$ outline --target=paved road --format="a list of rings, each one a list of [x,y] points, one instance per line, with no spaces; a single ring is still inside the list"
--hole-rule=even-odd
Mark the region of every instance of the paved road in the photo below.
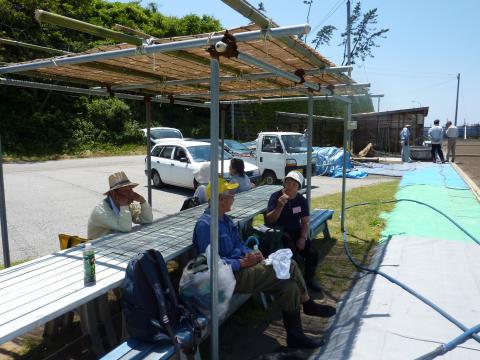
[[[123,169],[132,181],[139,183],[138,192],[147,198],[146,178],[144,174],[144,156],[125,156],[117,157],[65,160],[4,165],[7,215],[11,260],[14,261],[35,258],[58,250],[57,233],[65,233],[86,236],[87,221],[92,209],[103,197],[103,193],[108,190],[108,175]],[[152,190],[154,218],[158,218],[178,211],[185,198],[192,195],[193,191],[175,187],[167,187]],[[315,177],[312,182],[314,188],[312,196],[317,196],[341,191],[341,179]],[[389,177],[371,177],[366,179],[346,181],[349,188],[390,180]],[[4,262],[0,248],[0,263]]]

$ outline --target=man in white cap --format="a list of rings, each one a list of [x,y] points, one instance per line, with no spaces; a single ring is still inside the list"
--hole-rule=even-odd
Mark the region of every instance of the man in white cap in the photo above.
[[[253,251],[242,243],[237,226],[226,213],[231,210],[234,200],[234,190],[240,185],[236,183],[229,183],[220,177],[218,186],[219,212],[218,237],[219,255],[227,263],[231,265],[236,281],[235,292],[246,293],[266,292],[273,295],[282,311],[283,319],[287,334],[287,346],[297,348],[316,348],[325,344],[322,338],[310,338],[304,334],[301,321],[300,308],[303,307],[303,312],[309,316],[330,317],[335,315],[336,310],[333,306],[318,304],[310,298],[302,275],[295,261],[290,261],[290,279],[278,279],[272,266],[267,265],[263,262],[264,258],[259,250]],[[211,217],[210,208],[207,208],[196,223],[193,236],[193,243],[199,253],[204,253],[210,242],[210,235]],[[211,196],[211,185],[207,184],[206,193],[209,200]]]
[[[311,290],[322,291],[321,286],[315,278],[315,273],[319,260],[319,256],[317,251],[312,242],[308,237],[309,231],[309,211],[308,204],[305,198],[298,192],[303,185],[304,181],[303,175],[296,171],[290,171],[285,177],[283,183],[283,189],[272,194],[269,200],[266,217],[267,224],[277,227],[281,227],[284,233],[283,238],[284,245],[292,250],[295,259],[305,262],[305,281],[307,285]]]
[[[132,228],[132,222],[138,224],[151,223],[153,220],[152,210],[149,204],[145,201],[144,197],[131,190],[139,184],[131,182],[123,171],[109,175],[109,191],[103,194],[108,196],[99,204],[95,207],[90,216],[88,223],[88,239],[94,239],[116,231],[123,232],[129,232]]]

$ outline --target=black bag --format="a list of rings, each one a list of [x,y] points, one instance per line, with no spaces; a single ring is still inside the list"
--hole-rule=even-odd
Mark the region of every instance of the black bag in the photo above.
[[[200,201],[198,197],[194,196],[185,199],[180,210],[181,211],[198,206],[199,204],[200,206]]]
[[[186,328],[193,333],[193,344],[182,344],[183,352],[194,355],[200,334],[200,328],[197,323],[195,314],[190,309],[186,303],[181,303],[170,279],[164,259],[158,251],[151,249],[136,256],[129,262],[123,284],[122,306],[126,321],[127,330],[131,337],[150,342],[156,342],[173,343],[178,349],[175,333],[179,328]]]

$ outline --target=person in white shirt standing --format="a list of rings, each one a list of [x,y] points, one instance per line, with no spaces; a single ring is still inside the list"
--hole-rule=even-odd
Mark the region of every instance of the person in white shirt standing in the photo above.
[[[443,132],[443,128],[439,125],[441,120],[437,119],[434,122],[434,126],[430,128],[428,132],[428,136],[430,137],[431,141],[432,148],[431,149],[431,154],[433,163],[436,163],[436,155],[437,153],[442,163],[444,163],[445,162],[443,153],[442,148]]]
[[[452,158],[451,157],[451,162],[455,162],[455,155],[456,141],[458,137],[458,131],[457,126],[453,125],[451,121],[448,121],[446,124],[447,130],[446,128],[446,133],[448,140],[448,145],[446,159],[448,162],[451,154]]]
[[[411,162],[410,155],[409,145],[410,131],[410,124],[406,124],[400,133],[400,142],[402,146],[401,153],[402,158],[402,162]]]

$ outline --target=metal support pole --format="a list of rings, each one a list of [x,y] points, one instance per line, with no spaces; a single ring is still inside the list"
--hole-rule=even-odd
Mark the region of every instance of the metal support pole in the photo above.
[[[380,97],[378,97],[377,100],[377,112],[381,111],[379,110],[380,108]]]
[[[2,239],[3,261],[5,268],[10,267],[10,258],[9,247],[8,234],[6,213],[5,196],[4,186],[3,167],[3,160],[1,142],[1,134],[0,137],[0,206],[1,228]]]
[[[347,3],[347,53],[347,66],[351,66],[351,15],[350,4],[350,0],[348,0]],[[348,76],[351,77],[351,67],[348,71]]]
[[[235,115],[234,108],[235,104],[233,102],[230,106],[231,120],[231,133],[232,139],[235,139],[234,135],[235,119]]]
[[[226,107],[222,106],[221,111],[221,144],[220,148],[221,153],[220,157],[221,161],[221,176],[223,179],[224,169],[224,150],[225,130],[225,116],[226,118],[225,108]]]
[[[345,231],[345,225],[344,220],[345,216],[346,188],[346,167],[347,163],[346,161],[348,134],[348,125],[351,120],[351,102],[348,102],[346,108],[346,112],[344,120],[343,139],[343,151],[342,176],[342,197],[341,220],[341,232]]]
[[[460,73],[458,73],[457,78],[457,89],[456,100],[455,117],[455,121],[454,125],[457,126],[457,122],[458,106],[459,91],[460,77]]]
[[[311,163],[312,165],[312,153],[313,131],[313,98],[312,94],[309,94],[308,105],[308,119],[307,132],[308,136],[307,141],[307,167],[306,171],[307,179],[307,199],[308,207],[311,212],[311,186],[312,168]]]
[[[218,59],[211,57],[211,80],[210,84],[211,100],[210,129],[211,145],[211,174],[210,172],[211,192],[210,207],[211,215],[210,240],[211,248],[210,258],[211,260],[210,269],[211,279],[210,277],[211,300],[211,346],[212,360],[218,360],[219,356],[218,351],[219,339],[218,326],[219,328],[218,305],[218,236],[219,214],[218,179],[218,156],[219,112],[219,64]]]
[[[147,171],[148,177],[147,175],[148,198],[148,202],[151,207],[152,205],[152,198],[151,179],[152,181],[151,172],[151,138],[150,140],[151,132],[151,116],[152,118],[151,111],[151,97],[146,97],[144,98],[146,109],[146,120],[147,132],[146,136],[147,140]]]

